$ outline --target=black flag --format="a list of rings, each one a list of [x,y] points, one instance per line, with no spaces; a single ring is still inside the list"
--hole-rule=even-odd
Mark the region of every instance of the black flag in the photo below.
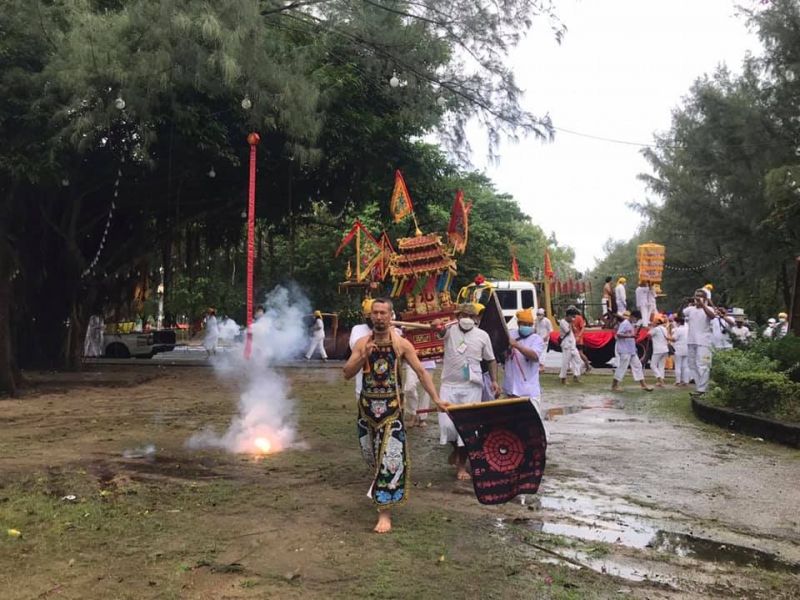
[[[499,364],[504,364],[509,345],[509,334],[505,319],[496,294],[492,291],[487,299],[481,298],[485,308],[482,314],[479,328],[487,332],[491,340],[493,351],[496,359]]]
[[[520,494],[533,494],[537,492],[544,472],[547,442],[544,427],[539,414],[529,398],[515,398],[481,403],[450,406],[448,412],[467,449],[475,494],[481,504],[498,504],[507,502]]]

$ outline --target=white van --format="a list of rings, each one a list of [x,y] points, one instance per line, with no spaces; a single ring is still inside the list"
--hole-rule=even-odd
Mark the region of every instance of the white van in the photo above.
[[[509,329],[517,329],[516,312],[523,309],[532,308],[535,313],[538,308],[538,301],[535,287],[532,283],[524,281],[492,281],[491,284],[498,299],[505,319]]]

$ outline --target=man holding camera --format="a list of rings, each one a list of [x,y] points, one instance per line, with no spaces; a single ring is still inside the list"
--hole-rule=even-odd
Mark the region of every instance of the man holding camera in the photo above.
[[[709,384],[712,356],[712,321],[716,318],[717,314],[710,304],[710,300],[704,288],[696,290],[690,305],[684,307],[681,312],[685,318],[688,328],[688,356],[689,368],[693,371],[696,389],[693,395],[704,395]]]

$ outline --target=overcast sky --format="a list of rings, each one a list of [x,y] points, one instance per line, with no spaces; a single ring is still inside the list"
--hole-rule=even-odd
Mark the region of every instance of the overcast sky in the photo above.
[[[747,50],[759,54],[759,42],[736,13],[735,3],[728,0],[561,0],[557,3],[559,16],[569,29],[560,47],[542,23],[510,57],[520,86],[527,92],[522,104],[536,115],[549,113],[556,127],[597,136],[651,144],[654,132],[668,130],[671,114],[696,78],[724,62],[737,73]],[[485,150],[475,138],[473,161],[478,168],[484,168],[500,191],[512,194],[527,214],[549,234],[554,231],[560,243],[574,247],[578,270],[590,269],[603,255],[603,245],[608,238],[629,239],[642,221],[626,204],[644,199],[646,192],[636,175],[649,169],[639,147],[594,140],[559,131],[551,144],[527,139],[515,145],[503,143],[499,165],[487,165]]]

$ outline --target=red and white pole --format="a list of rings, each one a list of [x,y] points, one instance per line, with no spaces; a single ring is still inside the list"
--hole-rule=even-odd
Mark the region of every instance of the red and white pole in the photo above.
[[[260,139],[260,135],[254,131],[247,135],[247,140],[250,147],[248,213],[247,243],[246,278],[246,337],[244,353],[245,359],[249,359],[252,352],[252,335],[254,275],[255,231],[255,201],[256,179],[256,149]]]

